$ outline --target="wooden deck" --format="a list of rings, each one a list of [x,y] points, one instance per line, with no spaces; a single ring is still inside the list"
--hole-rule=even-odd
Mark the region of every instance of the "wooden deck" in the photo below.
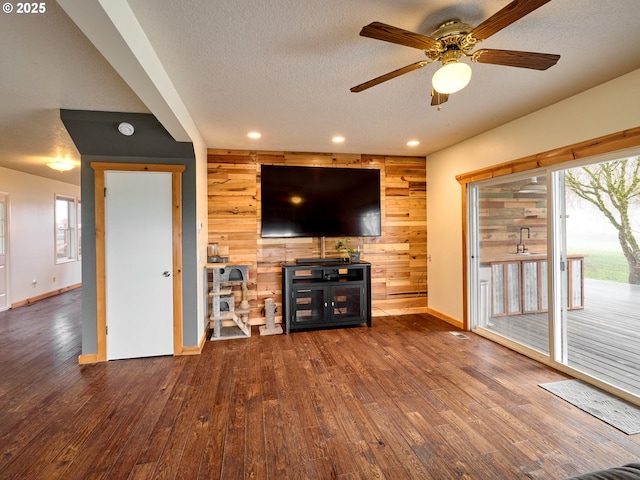
[[[556,479],[636,461],[640,456],[640,435],[626,435],[541,388],[537,384],[567,379],[565,375],[470,332],[462,338],[451,334],[453,327],[428,315],[375,317],[373,326],[207,342],[201,355],[123,360],[79,366],[81,302],[78,290],[0,314],[0,479],[108,479],[351,480],[366,479],[439,480]]]
[[[567,337],[568,341],[568,365],[574,368],[640,397],[640,286],[589,279],[585,279],[585,309],[568,311]],[[548,315],[544,314],[518,315],[492,318],[487,329],[544,353],[548,353]]]

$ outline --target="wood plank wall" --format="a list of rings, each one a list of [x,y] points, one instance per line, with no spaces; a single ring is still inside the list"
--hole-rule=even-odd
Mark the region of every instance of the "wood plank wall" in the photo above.
[[[372,303],[374,316],[391,314],[422,313],[427,311],[427,264],[426,191],[427,183],[425,157],[400,157],[348,154],[237,151],[210,149],[208,155],[208,242],[217,243],[221,255],[228,256],[230,262],[251,262],[248,295],[251,308],[250,322],[253,326],[265,324],[263,308],[265,298],[273,298],[277,307],[277,322],[281,322],[281,262],[293,262],[297,258],[321,257],[322,248],[320,238],[261,239],[260,198],[260,166],[264,164],[361,168],[375,168],[381,171],[382,236],[352,238],[350,245],[361,245],[362,260],[372,263]],[[335,238],[324,238],[325,256],[330,257],[340,256],[335,250]]]
[[[517,191],[524,185],[530,181],[528,179],[512,182],[507,182],[491,187],[482,187],[479,196],[479,230],[480,250],[481,256],[489,256],[516,253],[516,247],[520,240],[520,227],[526,227],[530,229],[531,238],[527,238],[524,232],[523,241],[530,252],[542,253],[547,251],[547,199],[545,193],[526,193]],[[544,178],[540,177],[540,183],[544,185]]]

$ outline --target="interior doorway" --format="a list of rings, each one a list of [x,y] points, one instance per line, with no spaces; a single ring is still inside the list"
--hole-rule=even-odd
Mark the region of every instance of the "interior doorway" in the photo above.
[[[171,248],[172,265],[168,267],[162,266],[157,274],[149,274],[161,282],[169,283],[171,287],[172,301],[170,305],[162,308],[170,309],[172,332],[172,352],[175,356],[183,351],[182,242],[182,173],[185,169],[185,165],[91,162],[94,173],[96,233],[96,324],[97,352],[94,361],[104,361],[108,359],[107,338],[107,303],[109,268],[115,268],[108,263],[108,258],[114,254],[108,252],[107,236],[107,203],[104,190],[113,177],[109,178],[109,172],[119,172],[125,174],[115,182],[124,184],[118,187],[127,191],[123,198],[127,198],[119,208],[125,210],[130,208],[132,212],[116,212],[118,218],[123,224],[123,235],[119,241],[134,242],[129,234],[137,228],[152,230],[153,218],[142,212],[138,212],[131,202],[135,202],[136,193],[130,191],[139,188],[146,191],[150,186],[142,187],[129,173],[137,173],[144,176],[152,172],[165,172],[170,174]],[[136,310],[146,317],[152,323],[154,319],[154,305],[158,300],[158,295],[162,295],[162,289],[151,287],[146,295],[146,303],[136,306]],[[126,273],[127,263],[117,266],[125,271],[120,276],[135,278],[134,272]],[[116,308],[128,308],[127,299],[120,297]],[[109,353],[109,358],[116,358],[115,354]],[[163,179],[161,183],[170,177],[158,176]],[[142,342],[149,341],[148,335]],[[148,191],[145,196],[153,195]],[[143,278],[137,282],[146,282]],[[126,358],[118,354],[117,358]]]

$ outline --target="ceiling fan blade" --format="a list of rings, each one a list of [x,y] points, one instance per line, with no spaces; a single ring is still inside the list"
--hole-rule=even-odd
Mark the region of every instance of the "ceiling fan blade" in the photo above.
[[[439,106],[444,103],[448,101],[449,94],[446,94],[438,92],[434,89],[432,89],[431,94],[431,106]]]
[[[482,49],[473,53],[471,57],[472,61],[479,63],[491,64],[508,66],[541,70],[545,70],[556,64],[561,55],[552,54],[507,50],[489,49]]]
[[[360,35],[371,38],[419,49],[424,50],[432,48],[436,46],[438,42],[431,38],[396,27],[379,22],[374,22],[362,28]]]
[[[472,30],[471,36],[479,41],[484,40],[545,4],[552,0],[514,0],[506,6],[490,17]]]
[[[413,64],[411,64],[393,71],[381,76],[375,78],[366,82],[353,87],[349,90],[352,92],[359,92],[404,74],[423,67],[430,62],[424,61],[420,61]]]

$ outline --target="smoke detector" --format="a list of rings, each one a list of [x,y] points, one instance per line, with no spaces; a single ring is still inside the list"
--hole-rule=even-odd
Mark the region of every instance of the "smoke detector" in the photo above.
[[[132,136],[135,130],[132,124],[125,122],[121,122],[118,126],[118,131],[122,134],[126,136]]]

